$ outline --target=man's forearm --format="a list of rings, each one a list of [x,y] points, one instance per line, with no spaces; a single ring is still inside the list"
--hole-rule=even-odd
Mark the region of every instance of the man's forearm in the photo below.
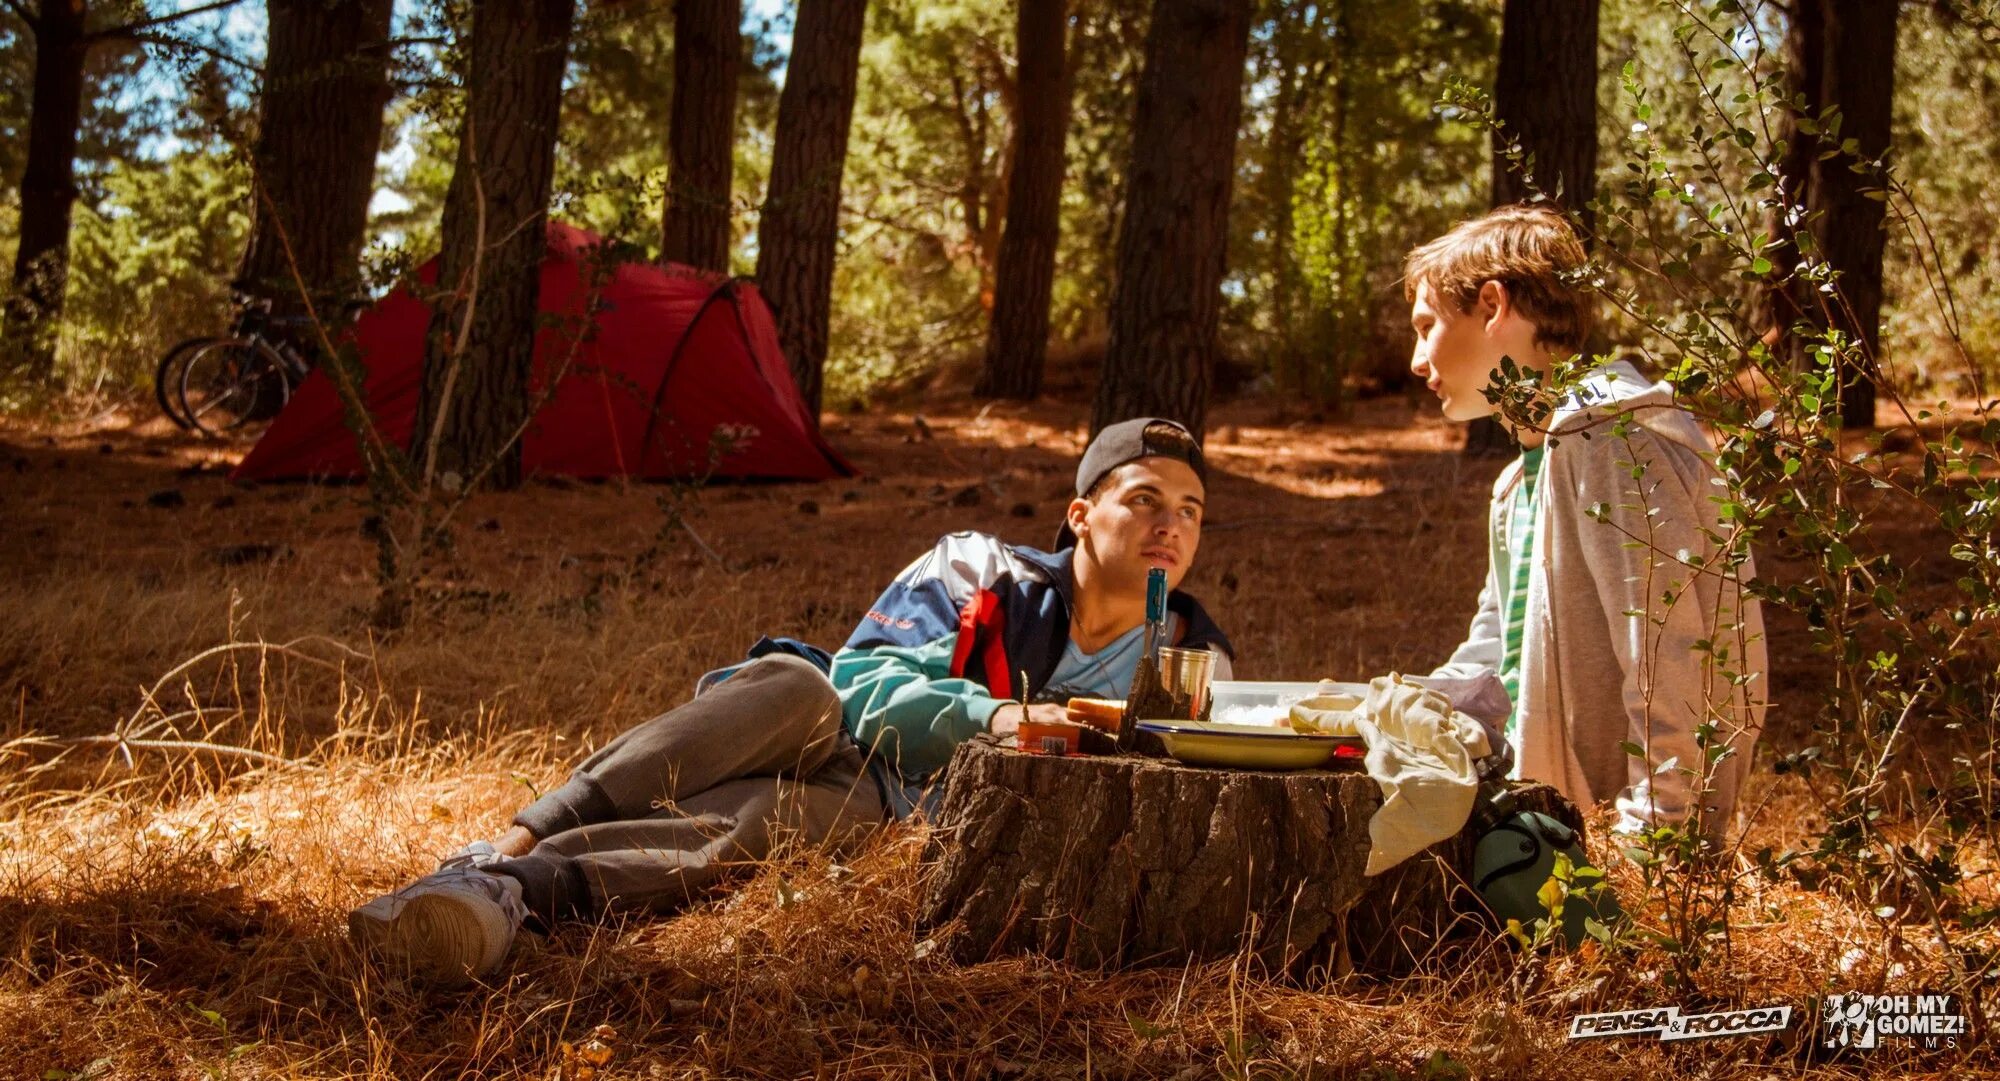
[[[1015,733],[1023,721],[1029,719],[1048,722],[1069,720],[1066,706],[1053,703],[1040,703],[1032,705],[1010,702],[997,709],[989,720],[988,731],[998,735],[1007,735]]]

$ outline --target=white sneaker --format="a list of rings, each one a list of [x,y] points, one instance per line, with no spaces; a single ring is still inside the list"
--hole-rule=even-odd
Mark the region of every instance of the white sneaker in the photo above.
[[[525,914],[520,880],[468,867],[454,867],[434,872],[390,894],[379,897],[349,913],[349,931],[354,943],[415,974],[447,985],[460,985],[496,970],[504,960]]]

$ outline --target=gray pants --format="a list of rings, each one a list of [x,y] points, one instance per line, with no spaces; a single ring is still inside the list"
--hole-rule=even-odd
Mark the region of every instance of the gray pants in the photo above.
[[[541,840],[528,855],[491,866],[490,870],[520,879],[530,916],[546,926],[561,920],[594,917],[608,908],[671,911],[703,895],[735,870],[764,859],[787,837],[809,845],[845,846],[865,836],[885,819],[885,802],[860,749],[844,730],[840,703],[830,681],[812,663],[790,655],[761,657],[693,700],[623,733],[584,762],[568,782],[523,809],[514,820]]]

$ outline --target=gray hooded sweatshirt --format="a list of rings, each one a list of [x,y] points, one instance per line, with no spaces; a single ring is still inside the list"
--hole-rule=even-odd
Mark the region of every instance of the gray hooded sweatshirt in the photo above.
[[[1511,735],[1517,776],[1549,783],[1586,810],[1608,800],[1615,802],[1619,831],[1686,821],[1700,807],[1704,836],[1719,843],[1733,818],[1765,710],[1766,648],[1760,605],[1737,588],[1755,569],[1713,567],[1720,547],[1703,535],[1702,526],[1727,537],[1716,500],[1724,494],[1708,440],[1693,418],[1674,404],[1669,385],[1648,383],[1628,362],[1599,367],[1556,411],[1536,482],[1540,509],[1527,590],[1517,723]],[[1467,638],[1436,675],[1463,677],[1501,668],[1503,639],[1501,575],[1509,568],[1509,505],[1523,466],[1518,458],[1497,478],[1489,514],[1489,570]],[[1735,753],[1707,767],[1695,731],[1706,720]],[[1731,673],[1753,673],[1748,683],[1732,684]],[[1614,422],[1623,415],[1626,434],[1614,435]],[[1627,742],[1645,751],[1642,757],[1628,754]]]

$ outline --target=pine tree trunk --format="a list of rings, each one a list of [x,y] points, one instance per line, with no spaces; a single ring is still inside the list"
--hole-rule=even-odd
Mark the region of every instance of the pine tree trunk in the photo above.
[[[770,178],[759,230],[758,284],[773,313],[784,353],[815,425],[821,408],[834,264],[839,232],[840,191],[856,89],[866,0],[801,0],[779,105]]]
[[[1577,215],[1587,230],[1590,225],[1589,201],[1594,197],[1597,153],[1597,69],[1599,0],[1506,0],[1494,97],[1495,111],[1505,130],[1493,136],[1491,202],[1495,207],[1529,198],[1529,182],[1501,154],[1505,137],[1513,137],[1533,158],[1533,179],[1543,193]]]
[[[487,482],[496,488],[514,488],[520,481],[520,432],[528,411],[541,263],[546,249],[546,222],[574,0],[482,0],[473,17],[464,122],[456,165],[443,212],[437,300],[426,340],[424,383],[412,439],[412,460],[436,482],[452,488],[447,473],[468,484],[490,467]]]
[[[740,0],[677,0],[675,7],[674,76],[669,138],[670,170],[664,221],[664,259],[727,274],[731,244],[731,203],[736,94],[742,53]]]
[[[389,0],[267,0],[269,32],[258,133],[252,157],[256,174],[252,235],[238,278],[251,293],[276,300],[281,309],[300,310],[300,282],[323,319],[336,319],[341,302],[361,295],[357,274],[389,91],[387,46],[392,6]]]
[[[976,396],[1032,400],[1040,393],[1047,344],[1070,107],[1070,80],[1065,60],[1066,0],[1019,0],[1017,21],[1019,117],[1003,235],[999,250],[994,301],[982,372],[973,389]]]
[[[1299,112],[1302,80],[1296,62],[1285,47],[1290,36],[1281,29],[1278,33],[1276,81],[1268,163],[1263,178],[1267,188],[1266,203],[1271,212],[1270,232],[1271,296],[1272,318],[1277,347],[1272,366],[1278,385],[1288,390],[1302,389],[1309,382],[1305,369],[1307,358],[1293,298],[1301,277],[1295,247],[1296,216],[1294,195],[1304,142],[1304,124]]]
[[[1495,207],[1531,198],[1530,179],[1502,154],[1507,140],[1517,141],[1532,158],[1532,179],[1541,192],[1577,216],[1588,244],[1592,222],[1589,202],[1595,196],[1597,145],[1597,68],[1599,0],[1506,0],[1494,97],[1495,113],[1505,128],[1493,135],[1491,201]],[[1469,456],[1511,453],[1512,443],[1496,418],[1483,418],[1468,427],[1465,453]]]
[[[1350,47],[1346,0],[1337,0],[1332,13],[1335,40],[1341,45],[1327,91],[1330,190],[1336,194],[1332,224],[1334,296],[1343,301],[1312,313],[1312,331],[1306,338],[1317,355],[1306,388],[1315,405],[1338,411],[1343,408],[1345,385],[1356,355],[1366,349],[1360,342],[1367,334],[1364,302],[1345,299],[1367,295],[1365,255],[1359,250],[1351,218],[1355,200],[1351,198],[1353,150],[1349,136],[1352,88],[1347,52]]]
[[[1799,241],[1789,211],[1806,207],[1812,166],[1819,153],[1818,136],[1799,127],[1798,115],[1816,122],[1824,105],[1825,14],[1820,0],[1797,0],[1791,5],[1784,42],[1786,98],[1800,102],[1800,115],[1786,109],[1778,110],[1776,138],[1785,144],[1776,184],[1781,204],[1767,215],[1767,232],[1774,242],[1767,252],[1774,268],[1769,284],[1757,290],[1752,297],[1752,322],[1780,354],[1796,365],[1802,358],[1797,336],[1791,333],[1792,326],[1816,310],[1809,287],[1793,277],[1800,263]]]
[[[1844,427],[1865,429],[1874,425],[1885,234],[1885,203],[1865,193],[1883,185],[1875,172],[1855,173],[1856,156],[1842,152],[1825,158],[1815,155],[1810,173],[1808,206],[1819,251],[1839,275],[1828,322],[1861,344],[1862,358],[1841,371],[1840,412]],[[1841,110],[1840,141],[1855,140],[1859,160],[1874,161],[1887,152],[1890,144],[1898,5],[1877,0],[1818,0],[1825,5],[1824,99]]]
[[[1250,21],[1250,0],[1157,0],[1148,32],[1144,68],[1140,81],[1123,221],[1120,228],[1107,350],[1092,421],[1093,431],[1134,416],[1159,415],[1179,421],[1202,433],[1216,355],[1216,336],[1227,247],[1227,223]]]
[[[32,26],[36,55],[25,165],[20,184],[20,211],[17,255],[5,315],[6,367],[36,384],[53,382],[55,341],[66,292],[72,212],[77,193],[74,164],[83,107],[84,68],[88,46],[84,31],[87,6],[84,0],[43,0]]]

